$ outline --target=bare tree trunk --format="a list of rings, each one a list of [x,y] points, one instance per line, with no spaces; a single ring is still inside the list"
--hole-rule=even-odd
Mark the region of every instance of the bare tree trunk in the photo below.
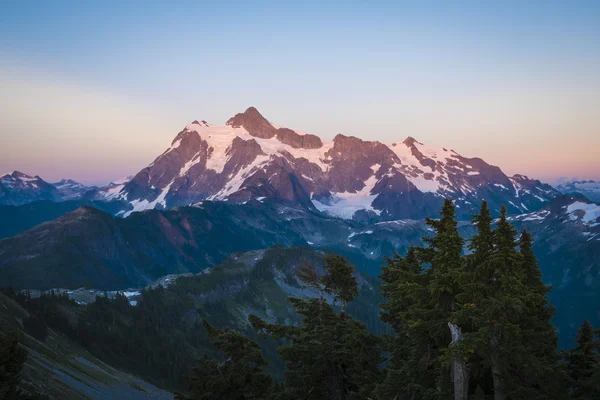
[[[453,358],[451,365],[451,376],[453,381],[454,391],[454,400],[468,400],[469,378],[469,371],[465,360],[461,358]],[[461,329],[456,325],[448,321],[448,327],[450,328],[452,339],[450,346],[454,346],[463,339]]]
[[[491,356],[491,368],[493,376],[494,390],[494,400],[505,400],[504,390],[503,392],[502,373],[500,367],[499,369],[498,361],[496,356]]]
[[[498,357],[498,350],[500,339],[500,333],[497,326],[493,326],[490,341],[490,346],[492,350],[492,356],[490,357],[491,367],[493,377],[494,389],[494,400],[504,400],[505,398],[504,390],[503,385],[503,376],[502,371]]]

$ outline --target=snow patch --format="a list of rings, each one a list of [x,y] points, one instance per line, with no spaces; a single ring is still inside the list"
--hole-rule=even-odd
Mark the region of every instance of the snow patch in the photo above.
[[[586,203],[577,201],[567,206],[567,213],[570,214],[570,219],[576,220],[580,218],[574,213],[577,211],[583,212],[582,219],[584,223],[595,221],[600,217],[600,205]]]
[[[381,211],[373,208],[372,203],[378,195],[372,195],[371,192],[378,180],[374,175],[364,182],[365,185],[361,191],[355,193],[347,192],[341,192],[332,194],[333,199],[332,204],[324,204],[314,199],[312,201],[315,207],[320,211],[335,217],[346,219],[352,219],[353,216],[357,211],[362,210],[373,211],[375,214],[380,215]]]

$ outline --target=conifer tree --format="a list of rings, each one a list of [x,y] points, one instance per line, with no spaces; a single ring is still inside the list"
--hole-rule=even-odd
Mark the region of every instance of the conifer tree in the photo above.
[[[322,303],[324,302],[324,287],[322,283],[322,278],[319,274],[315,266],[304,260],[296,272],[296,275],[300,280],[303,284],[303,288],[313,290],[317,292],[319,297],[319,302]]]
[[[576,347],[568,351],[565,357],[567,373],[569,374],[571,388],[574,399],[583,399],[588,400],[600,398],[600,356],[598,353],[600,345],[600,337],[596,342],[594,339],[594,331],[592,326],[586,319],[578,331]]]
[[[480,384],[485,384],[486,380],[491,377],[489,366],[481,349],[486,347],[487,334],[479,332],[480,327],[487,324],[481,315],[483,307],[491,292],[491,284],[494,277],[494,266],[491,260],[494,250],[494,234],[492,230],[492,218],[486,201],[482,201],[479,214],[473,215],[472,223],[476,229],[476,233],[471,237],[468,248],[471,253],[465,257],[465,268],[462,277],[462,284],[463,292],[456,297],[460,305],[453,317],[463,329],[463,347],[454,351],[462,351],[458,355],[467,359],[471,380],[471,385],[476,387],[482,396],[484,392]]]
[[[508,370],[510,363],[510,355],[525,350],[519,347],[520,341],[520,331],[518,323],[521,314],[524,310],[525,305],[522,300],[524,291],[519,253],[515,250],[516,244],[515,240],[516,230],[507,220],[506,209],[503,205],[497,224],[497,228],[494,232],[494,252],[489,259],[493,266],[491,279],[488,284],[490,291],[481,308],[483,318],[478,322],[479,333],[483,334],[482,340],[487,341],[487,354],[491,369],[494,387],[494,396],[496,400],[504,400],[510,383]]]
[[[564,383],[565,378],[557,367],[558,356],[556,349],[558,341],[556,329],[551,322],[555,309],[548,305],[547,293],[551,290],[541,279],[542,275],[535,256],[532,250],[532,236],[523,228],[519,242],[524,287],[525,291],[524,298],[525,309],[520,321],[520,326],[522,337],[522,343],[526,351],[522,356],[521,366],[515,369],[526,380],[520,384],[524,387],[520,392],[524,397],[528,393],[548,393],[548,397],[556,397],[559,393],[563,393]]]
[[[16,400],[24,397],[19,388],[22,369],[27,357],[27,351],[19,346],[18,336],[17,332],[8,332],[5,334],[0,331],[0,399],[7,400]]]
[[[459,296],[462,306],[455,316],[465,328],[465,350],[475,353],[470,357],[474,385],[485,384],[490,374],[493,385],[489,390],[497,400],[508,398],[560,398],[565,395],[560,389],[561,376],[556,367],[556,332],[550,321],[554,310],[546,304],[548,288],[543,284],[537,262],[531,248],[531,236],[524,230],[519,243],[520,251],[516,251],[515,230],[509,221],[503,206],[495,230],[491,231],[491,220],[487,206],[484,202],[479,214],[473,217],[478,232],[472,239],[469,247],[472,252],[467,258],[464,280],[464,293]]]
[[[224,360],[220,362],[209,358],[205,356],[199,367],[192,370],[192,374],[188,379],[188,384],[191,395],[187,397],[178,393],[176,400],[211,400],[230,399],[234,400],[263,399],[269,399],[273,394],[273,386],[271,377],[264,373],[261,368],[267,364],[261,353],[260,347],[256,342],[252,341],[242,334],[229,328],[218,329],[206,322],[202,321],[207,334],[214,339],[213,344],[224,354]]]
[[[270,336],[277,340],[286,339],[287,343],[278,348],[279,357],[286,362],[286,393],[282,398],[289,399],[302,398],[308,400],[326,399],[339,400],[368,398],[380,378],[379,364],[381,360],[378,338],[367,331],[366,326],[346,315],[343,307],[338,315],[331,305],[321,299],[305,299],[289,298],[292,305],[302,317],[301,326],[276,324],[271,324],[254,315],[249,316],[249,320],[262,336]],[[353,270],[346,260],[337,255],[329,255],[325,261],[326,274],[320,280],[324,288],[344,305],[353,300],[358,293],[358,284],[352,274]],[[299,272],[305,282],[315,282],[315,271],[305,266]]]
[[[325,292],[334,296],[334,301],[340,301],[341,313],[342,319],[345,315],[345,305],[354,299],[358,294],[358,285],[356,280],[352,274],[353,268],[344,257],[337,254],[329,254],[324,261],[324,266],[326,273],[322,280]]]
[[[440,353],[436,360],[439,372],[437,389],[438,395],[444,396],[453,390],[455,400],[466,400],[468,395],[468,369],[464,359],[458,350],[461,346],[462,336],[461,327],[454,323],[453,315],[457,310],[457,298],[462,292],[462,276],[464,269],[462,254],[464,240],[458,232],[458,224],[455,218],[455,207],[450,199],[445,199],[439,220],[426,219],[426,223],[436,232],[433,237],[423,239],[428,246],[422,253],[422,260],[430,265],[426,272],[430,279],[428,284],[429,296],[428,312],[424,315],[429,319],[426,323],[433,345]]]
[[[434,236],[423,238],[426,248],[417,248],[407,254],[407,259],[397,257],[387,261],[388,265],[383,270],[382,278],[385,283],[382,293],[389,301],[382,306],[382,318],[391,322],[399,338],[391,341],[392,363],[385,380],[378,388],[378,393],[383,396],[397,395],[401,398],[449,398],[454,391],[454,398],[462,400],[468,397],[468,370],[460,352],[462,337],[461,328],[454,323],[453,315],[457,309],[457,299],[462,290],[463,259],[461,255],[464,241],[458,232],[458,224],[455,219],[455,208],[450,199],[445,199],[439,220],[427,219],[426,222],[434,232]],[[428,267],[422,272],[420,263]],[[415,259],[419,260],[407,262],[409,257]],[[407,340],[405,345],[400,340]]]
[[[404,258],[397,254],[390,258],[385,258],[386,265],[382,267],[382,272],[380,276],[383,282],[381,293],[388,301],[381,304],[380,318],[394,329],[395,335],[384,337],[384,342],[390,354],[385,378],[376,391],[377,396],[382,399],[405,398],[424,398],[426,389],[434,386],[436,374],[434,370],[433,363],[429,360],[430,344],[425,334],[421,335],[410,324],[419,317],[418,310],[424,307],[423,303],[427,298],[427,287],[428,277],[423,274],[423,268],[418,258],[419,249],[411,247]]]

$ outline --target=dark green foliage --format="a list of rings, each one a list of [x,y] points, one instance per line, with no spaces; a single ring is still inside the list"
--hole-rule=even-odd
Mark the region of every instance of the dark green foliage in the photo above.
[[[425,331],[419,319],[428,297],[427,288],[429,277],[423,273],[423,269],[417,256],[417,249],[411,248],[404,259],[397,254],[392,258],[386,259],[387,265],[383,267],[381,277],[384,283],[382,287],[382,295],[390,301],[381,304],[381,319],[392,326],[397,335],[384,337],[384,341],[391,354],[390,355],[386,378],[377,390],[378,397],[386,399],[395,397],[404,398],[424,398],[426,391],[435,385],[436,375],[432,360],[431,347]],[[414,325],[410,321],[417,321]]]
[[[280,246],[259,253],[235,254],[222,266],[211,269],[210,273],[180,278],[166,289],[160,287],[142,292],[135,307],[123,296],[117,295],[113,300],[99,295],[97,301],[86,306],[76,304],[65,295],[44,295],[39,298],[32,298],[26,293],[17,293],[11,289],[6,289],[6,294],[17,301],[32,315],[40,314],[50,330],[64,334],[90,351],[93,355],[115,367],[135,374],[160,387],[180,391],[185,389],[185,378],[205,353],[211,358],[217,358],[218,354],[201,324],[203,318],[218,328],[230,326],[256,340],[256,334],[240,315],[240,308],[271,316],[275,322],[295,323],[299,317],[291,308],[281,284],[286,285],[291,290],[302,290],[294,273],[305,261],[318,268],[318,285],[322,288],[320,281],[323,275],[323,254],[307,248],[287,248]],[[388,328],[377,318],[376,305],[380,300],[377,280],[362,276],[361,294],[351,303],[346,305],[347,314],[364,321],[371,332],[378,334],[387,332]],[[268,362],[264,371],[277,379],[283,379],[284,363],[280,360],[276,351],[280,344],[270,338],[258,341]],[[318,296],[316,289],[312,288],[309,294]]]
[[[130,371],[138,373],[164,386],[178,388],[182,387],[182,377],[188,374],[198,354],[194,345],[203,340],[208,343],[201,333],[199,322],[194,317],[188,321],[184,320],[184,314],[189,310],[194,308],[193,302],[186,296],[180,297],[174,293],[160,287],[156,289],[143,291],[142,296],[136,307],[132,307],[125,296],[119,295],[113,300],[103,297],[97,297],[96,301],[88,306],[79,319],[77,327],[79,341],[101,359],[107,360]]]
[[[462,256],[463,240],[458,233],[452,201],[445,200],[440,220],[426,220],[434,232],[434,237],[423,239],[427,246],[410,250],[405,258],[395,255],[382,270],[382,293],[387,300],[382,306],[381,318],[392,325],[398,336],[386,340],[390,353],[387,377],[377,389],[379,398],[473,398],[484,399],[488,396],[506,399],[560,399],[566,396],[564,381],[557,364],[555,329],[550,322],[554,311],[548,304],[546,296],[549,290],[543,283],[535,257],[531,251],[532,237],[524,230],[518,245],[515,239],[517,233],[506,217],[506,209],[502,208],[495,230],[487,204],[483,202],[479,213],[472,218],[477,231],[468,245],[470,254]],[[464,390],[455,391],[461,382],[466,382]],[[451,338],[450,324],[456,330]]]
[[[36,313],[38,314],[31,315],[23,320],[23,327],[27,333],[31,335],[38,340],[43,341],[47,338],[48,330],[45,320],[44,314],[40,313]]]
[[[21,393],[18,386],[20,381],[22,369],[27,357],[27,353],[19,344],[18,336],[17,332],[0,332],[0,399],[7,400],[16,400],[21,398]]]
[[[48,328],[65,333],[69,337],[73,339],[77,337],[76,332],[72,325],[68,315],[65,311],[70,307],[76,306],[75,302],[69,298],[67,294],[56,295],[52,290],[50,294],[41,294],[40,297],[34,298],[27,292],[16,293],[12,288],[3,289],[3,293],[17,301],[31,314],[23,320],[23,326],[26,332],[41,341],[45,340],[48,333]]]
[[[339,315],[331,305],[320,298],[305,300],[291,297],[290,301],[298,314],[302,316],[301,325],[290,325],[269,323],[254,315],[249,317],[253,327],[259,331],[261,336],[286,341],[278,350],[279,357],[286,362],[285,383],[286,391],[281,397],[285,399],[364,399],[368,398],[381,376],[379,365],[381,358],[378,338],[367,331],[366,326],[350,317],[341,309]],[[330,255],[325,262],[325,276],[320,279],[327,292],[344,302],[352,300],[357,293],[357,283],[352,274],[353,270],[345,259],[336,255]],[[315,282],[315,270],[309,267],[300,269],[301,279]]]
[[[581,399],[590,400],[600,398],[600,331],[596,331],[598,337],[595,341],[595,334],[592,326],[586,319],[578,331],[576,347],[563,354],[566,370],[569,377],[569,383],[574,399]]]
[[[387,332],[368,305],[380,302],[374,282],[362,277],[361,292],[352,266],[344,257],[332,253],[323,259],[296,249],[273,248],[250,268],[240,258],[260,259],[253,254],[234,256],[222,267],[202,275],[180,279],[173,286],[144,291],[136,307],[130,306],[127,298],[118,294],[115,299],[100,297],[87,307],[79,307],[64,296],[46,295],[34,300],[26,294],[6,293],[26,306],[31,315],[24,323],[26,331],[41,338],[45,326],[74,338],[99,357],[169,388],[182,389],[182,378],[192,371],[189,381],[189,399],[399,399],[535,399],[600,399],[600,341],[595,339],[593,327],[586,321],[580,330],[577,347],[563,354],[561,364],[556,353],[556,330],[550,321],[555,310],[547,304],[549,288],[542,282],[530,234],[524,229],[517,242],[517,234],[503,207],[495,225],[485,201],[472,221],[476,231],[463,255],[465,241],[459,233],[452,202],[445,199],[440,219],[426,221],[434,235],[423,239],[425,247],[411,247],[404,257],[394,253],[381,271],[381,321],[394,329],[395,335],[374,336]],[[258,310],[264,318],[251,314],[249,319],[255,331],[247,331],[240,310]],[[283,287],[294,292],[304,288],[301,296],[287,298]],[[382,348],[389,359],[382,365]],[[271,376],[286,383],[272,384]],[[201,366],[192,369],[199,357]]]
[[[15,331],[6,332],[0,331],[0,399],[5,400],[42,400],[47,399],[45,396],[27,393],[20,388],[21,378],[21,374],[27,358],[27,352],[19,343],[19,333]]]
[[[192,374],[188,379],[189,396],[177,395],[175,399],[186,400],[209,400],[230,399],[235,400],[258,399],[267,399],[273,395],[273,386],[272,379],[261,370],[267,363],[261,353],[260,347],[256,342],[249,340],[246,336],[229,328],[218,330],[207,322],[203,321],[204,327],[209,337],[214,340],[213,344],[222,354],[222,361],[210,359],[205,355],[200,366],[192,370]]]
[[[485,393],[481,387],[479,386],[478,385],[473,396],[473,400],[486,400],[487,397],[486,397]]]
[[[358,294],[358,285],[356,279],[352,276],[353,268],[344,257],[336,254],[330,254],[325,258],[324,267],[326,272],[321,281],[324,286],[324,291],[334,296],[334,302],[339,300],[341,305],[341,313],[345,314],[345,304],[352,301]]]

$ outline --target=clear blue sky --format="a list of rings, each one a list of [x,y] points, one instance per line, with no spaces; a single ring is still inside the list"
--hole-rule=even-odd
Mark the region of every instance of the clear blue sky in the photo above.
[[[136,172],[164,150],[183,125],[197,118],[220,124],[252,104],[274,123],[332,138],[337,132],[389,143],[411,136],[429,144],[449,147],[466,156],[479,156],[511,173],[524,173],[550,181],[562,176],[600,179],[600,116],[600,1],[576,1],[298,2],[222,1],[200,2],[101,1],[5,1],[0,4],[0,173],[16,169],[51,180],[66,176],[90,183],[100,183]]]

